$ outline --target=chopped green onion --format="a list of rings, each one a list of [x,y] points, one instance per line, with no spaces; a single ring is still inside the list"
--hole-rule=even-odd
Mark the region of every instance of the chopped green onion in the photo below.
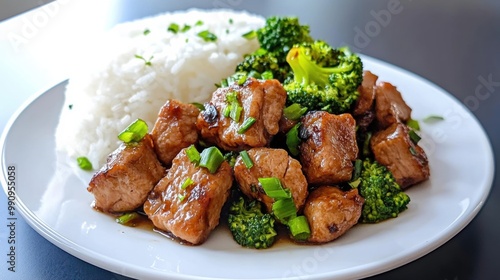
[[[256,121],[256,119],[252,117],[250,117],[246,119],[245,120],[243,123],[237,131],[240,134],[242,134],[246,132]]]
[[[278,178],[274,177],[267,177],[263,178],[258,178],[258,180],[260,184],[268,197],[275,199],[286,198],[290,198],[291,196],[290,192],[286,190],[282,187],[281,182]]]
[[[223,113],[222,111],[224,117],[229,117],[231,112],[231,106],[229,105],[225,107],[223,111]]]
[[[240,106],[238,102],[233,102],[231,105],[229,117],[235,121],[235,122],[239,122],[243,108],[244,107]]]
[[[186,195],[184,194],[179,194],[177,195],[180,202],[182,202],[186,197]]]
[[[199,26],[203,25],[203,21],[199,20],[195,23],[195,26]]]
[[[297,156],[299,153],[299,146],[301,142],[300,138],[299,137],[299,128],[301,124],[302,123],[298,123],[292,127],[286,134],[286,144],[288,148],[288,149],[293,156]]]
[[[88,171],[93,169],[92,163],[90,161],[87,157],[79,157],[76,159],[79,167],[83,170],[84,170]]]
[[[423,122],[428,123],[433,123],[435,122],[444,120],[444,117],[435,115],[430,115],[426,117],[423,120]]]
[[[229,24],[233,24],[233,22],[234,22],[232,18],[229,18]]]
[[[126,213],[122,215],[115,219],[116,222],[120,224],[127,224],[136,219],[140,216],[139,215],[137,212],[129,212],[131,213]]]
[[[361,182],[361,178],[358,178],[354,180],[349,182],[348,184],[349,184],[351,188],[356,189],[354,188],[358,188],[358,187]]]
[[[69,104],[68,106],[69,110],[72,110],[73,106],[73,104]]]
[[[261,78],[265,80],[270,80],[274,78],[272,71],[266,70],[268,71],[264,71],[261,75]]]
[[[293,238],[297,240],[306,240],[309,238],[311,231],[310,233],[310,228],[306,217],[302,215],[293,218],[288,221],[288,226],[289,228]]]
[[[249,169],[253,167],[253,162],[248,153],[246,150],[244,150],[240,152],[240,156],[241,156],[243,162],[247,169]]]
[[[204,105],[200,103],[196,102],[192,102],[191,104],[197,107],[200,111],[204,111],[205,109]]]
[[[208,169],[212,174],[216,172],[219,167],[224,160],[224,156],[223,155],[217,147],[213,146],[208,148],[204,149],[200,155],[201,157],[199,165]]]
[[[307,107],[303,107],[299,104],[298,103],[294,103],[289,106],[283,109],[283,113],[286,118],[292,120],[298,120],[306,113],[308,109]]]
[[[152,32],[148,29],[146,29],[143,31],[143,35],[147,35],[151,33]]]
[[[409,149],[410,153],[414,156],[418,156],[418,154],[414,147],[410,147]]]
[[[185,33],[186,32],[190,30],[191,28],[191,26],[189,25],[184,25],[182,29],[181,28],[181,32]]]
[[[141,119],[137,119],[133,122],[121,132],[118,136],[119,139],[125,143],[137,142],[141,141],[148,132],[148,126],[146,122]]]
[[[421,138],[414,130],[410,130],[409,133],[408,133],[411,140],[415,145],[419,143],[418,142],[422,139]]]
[[[175,34],[177,34],[179,30],[179,25],[175,23],[171,23],[168,27],[167,30]]]
[[[353,181],[357,180],[360,176],[362,168],[362,160],[360,159],[356,159],[354,165],[354,169],[351,181]]]
[[[294,202],[292,198],[283,198],[285,199],[280,199],[274,202],[272,206],[272,211],[275,216],[279,221],[283,223],[287,223],[288,220],[296,216],[297,209],[296,208]]]
[[[200,154],[194,145],[190,145],[189,147],[185,149],[186,154],[189,160],[197,166],[200,162],[201,157]]]
[[[411,119],[409,120],[408,120],[406,124],[407,124],[407,126],[417,131],[420,131],[420,126],[418,122],[418,121]]]
[[[190,177],[186,178],[183,182],[181,186],[181,189],[185,190],[188,187],[195,182],[190,178],[188,178]]]
[[[229,86],[228,79],[222,79],[220,85],[220,87],[227,87]]]
[[[215,42],[217,40],[217,36],[209,31],[207,30],[205,30],[198,33],[197,36],[201,38],[206,42]]]
[[[139,59],[143,60],[146,66],[150,66],[152,65],[151,60],[152,60],[154,56],[152,56],[148,59],[150,60],[146,60],[143,56],[136,54],[135,53],[134,57]]]
[[[242,35],[242,37],[249,40],[253,39],[257,37],[257,32],[254,30],[252,30]]]

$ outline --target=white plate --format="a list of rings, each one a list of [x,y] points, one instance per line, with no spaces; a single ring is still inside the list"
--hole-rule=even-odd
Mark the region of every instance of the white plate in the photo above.
[[[413,110],[413,118],[418,120],[432,114],[443,116],[446,120],[432,124],[421,123],[423,136],[422,144],[430,160],[431,179],[407,191],[412,200],[408,208],[399,218],[373,225],[357,225],[340,239],[322,246],[304,246],[283,242],[267,250],[243,249],[232,240],[229,231],[218,228],[202,246],[184,246],[146,229],[125,227],[115,223],[111,217],[94,211],[91,207],[93,196],[86,191],[86,186],[73,171],[65,156],[55,152],[54,134],[63,101],[66,82],[62,82],[31,101],[12,118],[2,136],[2,184],[6,192],[7,166],[15,166],[17,173],[17,205],[24,218],[37,232],[62,249],[77,257],[102,268],[134,278],[157,279],[173,278],[194,279],[275,279],[279,278],[340,279],[360,278],[387,271],[414,260],[432,251],[454,236],[471,221],[483,205],[491,187],[494,167],[491,146],[481,126],[473,116],[449,94],[427,81],[409,72],[377,60],[363,56],[365,68],[379,75],[380,80],[395,83]]]

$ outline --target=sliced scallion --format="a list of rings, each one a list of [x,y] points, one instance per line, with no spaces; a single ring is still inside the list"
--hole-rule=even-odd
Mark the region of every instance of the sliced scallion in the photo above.
[[[186,154],[189,160],[197,166],[200,162],[201,157],[200,154],[194,145],[190,145],[189,147],[185,149]]]
[[[418,142],[422,139],[421,138],[414,130],[410,130],[409,133],[408,133],[411,140],[415,145],[419,143]]]
[[[141,119],[137,119],[133,122],[121,132],[118,136],[119,139],[125,143],[127,143],[138,142],[142,140],[144,136],[148,133],[148,126],[146,122]]]
[[[299,153],[299,146],[301,142],[300,138],[299,137],[299,128],[301,124],[302,123],[298,123],[292,127],[286,134],[286,144],[288,148],[288,149],[293,156],[297,156]]]
[[[435,115],[430,115],[426,117],[423,120],[423,122],[428,123],[433,123],[435,122],[444,120],[444,117]]]
[[[420,126],[418,121],[416,120],[411,119],[409,120],[408,120],[406,124],[407,124],[407,126],[417,131],[420,131]]]
[[[253,162],[248,153],[246,150],[244,150],[240,152],[240,156],[241,156],[243,162],[247,169],[249,169],[253,167]]]
[[[191,26],[189,25],[184,25],[182,29],[181,28],[181,32],[185,33],[186,32],[190,30],[191,28]]]
[[[303,107],[299,104],[298,103],[294,103],[289,106],[283,109],[283,114],[287,119],[292,120],[299,120],[306,111],[307,113],[308,108],[307,107]]]
[[[203,21],[199,20],[195,23],[195,26],[199,26],[203,25]]]
[[[309,238],[311,231],[310,233],[310,228],[306,217],[302,215],[293,218],[288,221],[288,226],[290,230],[292,237],[297,240],[306,240]]]
[[[185,190],[188,187],[194,183],[194,181],[190,178],[189,177],[185,179],[181,185],[181,189]]]
[[[285,198],[277,200],[273,203],[272,207],[272,211],[276,218],[281,222],[286,224],[288,220],[295,217],[296,215],[297,210],[295,206],[294,202],[292,198]]]
[[[240,134],[242,134],[246,132],[256,121],[256,119],[252,117],[248,117],[239,128],[237,131]]]
[[[257,32],[254,30],[252,30],[248,32],[243,34],[242,37],[249,40],[253,39],[257,37]]]
[[[143,35],[147,35],[151,33],[152,32],[148,29],[146,29],[143,31]]]
[[[136,219],[140,216],[139,215],[137,212],[129,212],[131,213],[126,213],[116,218],[115,221],[120,224],[127,224]]]
[[[217,147],[213,146],[212,146],[203,150],[201,154],[200,155],[201,157],[199,165],[208,169],[211,174],[215,173],[221,164],[224,160],[224,156],[223,155]]]
[[[200,103],[196,102],[192,102],[191,104],[197,107],[200,111],[204,111],[205,109],[204,105]]]
[[[180,202],[182,202],[186,197],[186,195],[184,194],[180,194],[180,193],[177,195]]]
[[[274,199],[289,198],[291,197],[291,194],[289,190],[286,190],[282,187],[281,182],[278,178],[274,177],[266,177],[264,178],[258,178],[258,180],[263,189],[267,196]]]
[[[362,160],[360,159],[356,159],[354,163],[354,169],[351,181],[357,180],[360,176],[362,168]]]
[[[179,30],[179,28],[180,28],[178,24],[174,23],[172,23],[168,26],[167,30],[175,34],[177,34]]]
[[[215,42],[217,40],[217,36],[209,31],[207,30],[205,30],[198,33],[197,32],[197,36],[201,38],[206,42]]]
[[[88,171],[93,169],[92,163],[90,161],[87,157],[81,156],[83,157],[79,157],[76,159],[77,161],[78,166],[83,170],[84,170]]]

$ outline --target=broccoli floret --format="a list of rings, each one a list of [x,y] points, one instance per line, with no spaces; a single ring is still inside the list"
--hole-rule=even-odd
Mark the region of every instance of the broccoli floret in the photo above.
[[[400,187],[396,182],[392,174],[387,168],[376,161],[369,158],[366,158],[362,163],[361,173],[360,174],[358,187],[360,194],[365,200],[362,211],[360,222],[365,223],[376,223],[391,218],[395,218],[400,213],[406,209],[410,199],[408,195],[402,191]]]
[[[346,47],[340,48],[333,48],[323,41],[319,40],[312,42],[294,46],[289,52],[286,59],[292,69],[293,75],[293,79],[286,82],[284,86],[288,94],[287,104],[297,103],[312,110],[323,110],[332,113],[340,114],[349,111],[351,107],[359,95],[357,90],[362,81],[363,67],[361,59]]]
[[[265,26],[257,30],[257,37],[261,47],[269,52],[275,53],[275,55],[279,58],[285,59],[287,54],[292,47],[297,44],[312,42],[314,40],[310,35],[310,29],[308,25],[301,25],[297,17],[282,17],[274,16],[266,19]]]
[[[236,72],[246,72],[250,76],[260,79],[264,79],[269,76],[263,75],[264,72],[270,73],[272,78],[278,80],[282,83],[291,73],[291,69],[286,60],[280,61],[280,60],[275,53],[269,52],[263,49],[259,49],[253,53],[245,56],[243,61],[238,64],[236,68]]]
[[[275,219],[269,214],[261,212],[262,206],[260,202],[255,200],[249,202],[240,195],[239,199],[234,200],[230,207],[228,219],[229,228],[235,241],[242,246],[251,248],[262,249],[269,248],[274,243],[277,233],[274,227]]]

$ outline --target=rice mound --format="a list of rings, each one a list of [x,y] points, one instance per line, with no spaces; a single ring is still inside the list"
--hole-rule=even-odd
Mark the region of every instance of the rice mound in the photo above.
[[[264,18],[241,11],[219,10],[202,10],[192,9],[186,11],[167,13],[117,25],[108,32],[105,37],[96,42],[97,48],[84,57],[78,71],[71,75],[65,93],[65,102],[56,131],[56,150],[66,152],[70,158],[87,157],[96,169],[103,165],[108,154],[119,146],[117,135],[135,119],[140,118],[147,122],[151,130],[159,110],[166,100],[171,98],[186,102],[197,102],[202,103],[208,101],[215,88],[215,84],[233,73],[236,66],[242,59],[244,55],[252,52],[260,47],[256,39],[244,39],[242,35],[263,26],[265,22]],[[217,36],[216,42],[207,42],[197,34],[206,29]],[[180,27],[177,33],[167,30],[172,22]],[[188,31],[180,31],[186,25],[191,26]]]

